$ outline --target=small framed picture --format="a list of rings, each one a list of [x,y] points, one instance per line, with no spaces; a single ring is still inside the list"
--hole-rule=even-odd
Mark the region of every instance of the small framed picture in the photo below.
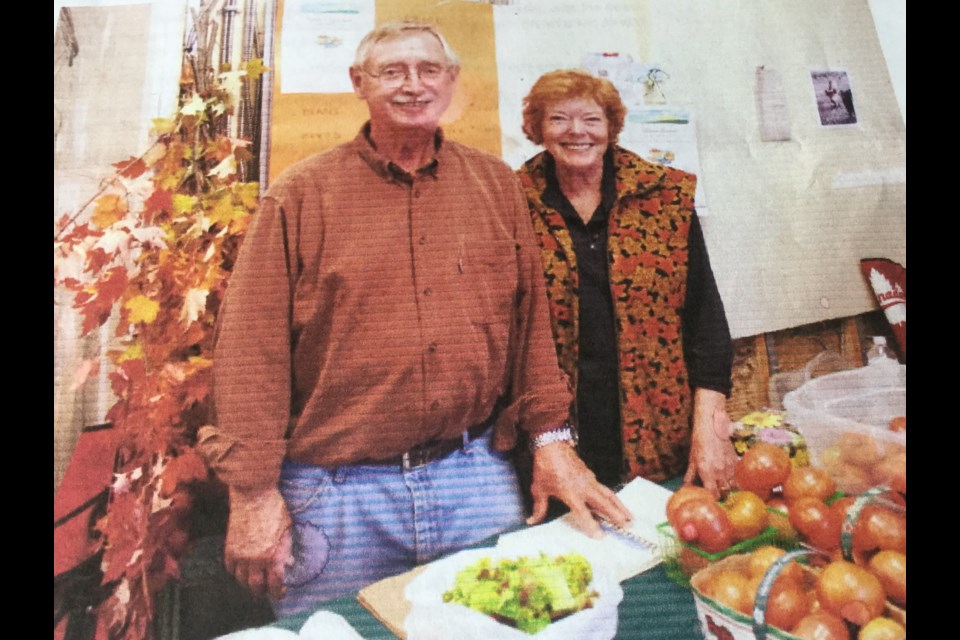
[[[858,122],[855,107],[850,77],[846,70],[818,70],[810,72],[821,126],[853,125]]]

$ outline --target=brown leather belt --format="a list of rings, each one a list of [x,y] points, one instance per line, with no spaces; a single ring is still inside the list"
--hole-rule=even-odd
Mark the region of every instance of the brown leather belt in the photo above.
[[[480,437],[491,425],[491,421],[470,427],[459,437],[442,440],[433,440],[415,446],[404,453],[384,460],[372,461],[363,461],[359,464],[392,465],[398,465],[404,470],[409,470],[421,467],[434,461],[441,459],[462,448],[468,443]]]

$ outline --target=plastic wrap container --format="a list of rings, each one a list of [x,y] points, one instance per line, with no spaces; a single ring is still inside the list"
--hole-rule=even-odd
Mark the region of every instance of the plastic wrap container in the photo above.
[[[405,596],[412,606],[404,624],[408,640],[487,640],[493,638],[505,640],[558,640],[570,638],[589,640],[609,640],[616,635],[618,620],[618,606],[624,595],[619,583],[605,570],[602,564],[591,559],[590,554],[567,548],[531,549],[520,552],[516,549],[489,548],[465,550],[432,563],[406,587]],[[542,551],[551,556],[570,553],[580,553],[591,563],[593,577],[590,587],[599,594],[593,606],[555,621],[535,634],[531,635],[501,623],[489,616],[459,604],[443,602],[443,593],[452,587],[459,571],[485,557],[495,560],[525,556],[534,556]]]
[[[784,403],[790,421],[800,432],[806,441],[812,464],[826,468],[834,478],[840,490],[848,494],[857,494],[874,485],[892,483],[891,469],[902,462],[905,467],[906,433],[889,431],[889,423],[893,418],[906,415],[906,366],[888,360],[875,361],[866,367],[827,375],[811,380],[785,396]]]
[[[761,546],[768,545],[778,545],[778,531],[770,525],[758,535],[739,542],[718,553],[708,553],[689,543],[681,541],[669,523],[664,522],[656,526],[659,536],[659,549],[666,574],[673,581],[684,588],[689,587],[691,575],[711,564],[733,555],[747,553]]]

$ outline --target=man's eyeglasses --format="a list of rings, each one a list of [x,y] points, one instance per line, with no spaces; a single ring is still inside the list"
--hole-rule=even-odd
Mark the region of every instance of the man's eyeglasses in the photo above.
[[[416,73],[419,80],[424,83],[429,84],[439,81],[445,72],[449,70],[451,66],[433,63],[421,63],[412,71],[407,65],[395,64],[382,66],[375,73],[361,67],[363,72],[379,81],[386,86],[400,86],[412,77],[412,73]]]

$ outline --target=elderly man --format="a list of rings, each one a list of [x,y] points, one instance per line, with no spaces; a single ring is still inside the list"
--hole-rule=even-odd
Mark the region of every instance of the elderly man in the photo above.
[[[524,429],[534,447],[534,522],[543,518],[550,495],[568,504],[587,533],[601,535],[593,513],[625,525],[630,515],[612,492],[598,484],[576,455],[567,421],[571,397],[553,348],[537,250],[524,199],[512,170],[497,158],[445,139],[437,126],[453,95],[459,72],[458,59],[434,27],[409,22],[384,25],[362,40],[350,73],[356,95],[367,103],[370,118],[353,141],[290,167],[269,187],[241,250],[221,314],[215,361],[215,390],[219,427],[201,432],[201,448],[229,489],[230,509],[225,554],[227,569],[256,592],[271,594],[278,614],[293,614],[522,523],[523,510],[515,473],[506,454]]]

